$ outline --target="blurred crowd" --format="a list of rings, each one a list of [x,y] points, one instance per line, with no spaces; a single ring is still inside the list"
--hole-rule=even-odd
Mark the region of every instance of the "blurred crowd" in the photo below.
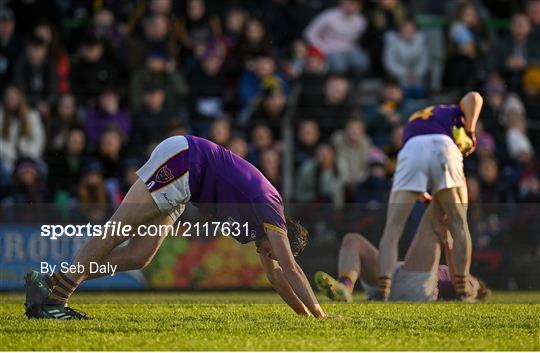
[[[118,204],[136,178],[135,174],[155,145],[168,136],[187,133],[204,137],[226,147],[253,163],[281,191],[284,181],[283,154],[293,152],[294,185],[290,201],[332,203],[338,207],[348,202],[369,203],[386,202],[406,120],[415,110],[429,104],[456,102],[465,91],[476,89],[486,98],[478,133],[478,152],[466,161],[471,203],[537,202],[540,198],[538,153],[540,144],[540,0],[525,1],[437,0],[268,0],[254,1],[168,0],[82,1],[48,0],[0,1],[0,203]],[[285,124],[293,124],[294,144],[284,142],[282,130]]]

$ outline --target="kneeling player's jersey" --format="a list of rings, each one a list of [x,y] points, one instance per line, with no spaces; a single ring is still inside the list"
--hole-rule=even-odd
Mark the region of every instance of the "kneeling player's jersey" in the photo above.
[[[216,219],[223,222],[238,222],[241,227],[240,235],[233,238],[242,243],[250,242],[264,237],[266,229],[271,229],[286,234],[286,225],[283,202],[280,194],[261,172],[248,162],[223,147],[204,139],[193,136],[185,136],[189,146],[189,185],[191,193],[190,201],[195,205],[211,212]]]
[[[441,134],[449,136],[454,141],[452,130],[454,126],[458,128],[463,126],[464,122],[463,114],[458,104],[452,104],[450,105],[436,105],[430,106],[418,111],[411,115],[404,129],[403,146],[411,138],[419,135],[436,134]]]

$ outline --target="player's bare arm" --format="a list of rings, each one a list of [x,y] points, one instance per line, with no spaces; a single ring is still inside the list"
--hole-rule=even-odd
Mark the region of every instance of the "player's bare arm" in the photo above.
[[[464,115],[465,119],[464,126],[467,133],[475,133],[477,123],[483,103],[483,99],[481,95],[477,92],[471,91],[464,96],[460,101],[460,107]]]
[[[265,254],[260,253],[259,255],[264,270],[269,281],[273,287],[280,296],[297,314],[310,316],[311,314],[307,307],[303,303],[294,292],[293,290],[284,276],[283,271],[276,260],[272,259],[267,253]]]
[[[271,229],[267,229],[267,235],[272,248],[272,253],[282,270],[283,275],[296,295],[315,317],[325,317],[326,315],[324,311],[318,302],[312,289],[304,273],[293,257],[289,242],[285,234],[276,231]]]

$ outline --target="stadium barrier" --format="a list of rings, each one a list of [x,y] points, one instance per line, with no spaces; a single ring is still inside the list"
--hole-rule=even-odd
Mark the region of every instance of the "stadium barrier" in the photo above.
[[[168,236],[150,265],[143,270],[119,273],[84,283],[82,289],[94,290],[179,289],[254,289],[269,288],[253,244],[243,245],[231,239],[231,225],[227,224],[228,235],[223,237],[223,228],[216,232],[212,229],[208,216],[193,207],[188,207],[180,222],[175,226],[176,236]],[[42,263],[59,266],[65,261],[70,262],[83,243],[89,239],[86,224],[103,225],[113,210],[101,206],[68,208],[43,204],[3,206],[0,216],[0,290],[23,290],[23,274],[28,270],[42,268]],[[540,289],[540,220],[537,216],[539,210],[536,204],[474,204],[469,206],[469,217],[474,246],[472,273],[481,277],[493,288],[514,289]],[[338,254],[341,238],[349,232],[361,233],[374,244],[378,244],[386,213],[386,205],[382,203],[334,205],[323,203],[319,204],[288,204],[287,213],[301,221],[311,233],[307,249],[299,256],[299,261],[309,278],[319,269],[335,274]],[[400,243],[400,252],[403,257],[412,238],[425,206],[419,204],[414,210]],[[54,237],[50,225],[70,226],[64,235]],[[79,225],[84,236],[74,235],[75,225]],[[247,207],[242,204],[234,207]],[[205,224],[210,224],[206,231]]]

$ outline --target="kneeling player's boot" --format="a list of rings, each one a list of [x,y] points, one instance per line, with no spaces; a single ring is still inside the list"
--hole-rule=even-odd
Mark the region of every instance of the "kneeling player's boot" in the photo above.
[[[84,320],[88,319],[87,314],[81,311],[73,309],[64,304],[50,305],[44,304],[46,305],[35,305],[30,307],[26,312],[26,316],[29,318],[43,318],[65,320]]]
[[[40,273],[36,271],[31,271],[26,274],[24,278],[25,280],[25,284],[26,298],[25,307],[27,311],[33,306],[36,306],[46,304],[47,298],[51,290],[46,280],[46,277]]]
[[[324,272],[320,271],[315,274],[315,280],[317,288],[324,294],[329,298],[336,301],[346,302],[351,303],[353,300],[351,292],[348,287],[338,281],[328,274]]]

